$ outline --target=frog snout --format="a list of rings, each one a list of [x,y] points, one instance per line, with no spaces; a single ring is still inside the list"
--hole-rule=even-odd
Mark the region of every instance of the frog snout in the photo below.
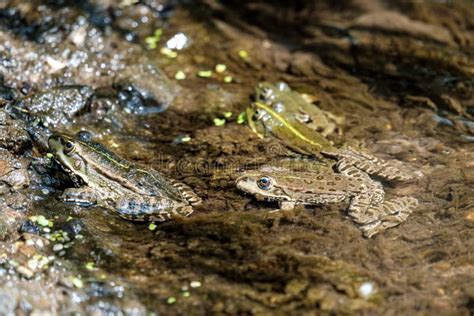
[[[251,182],[252,182],[250,178],[246,176],[242,176],[238,178],[237,178],[235,183],[237,188],[245,192],[250,192],[252,187]]]

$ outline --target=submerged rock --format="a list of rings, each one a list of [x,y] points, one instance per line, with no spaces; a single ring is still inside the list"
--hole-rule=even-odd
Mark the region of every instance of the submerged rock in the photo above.
[[[168,108],[179,90],[179,87],[171,82],[160,70],[150,63],[144,61],[139,63],[128,66],[116,77],[114,85],[118,91],[118,98],[121,105],[125,110],[137,114],[145,114],[162,112]]]
[[[74,86],[66,86],[58,87],[37,93],[22,100],[16,103],[14,108],[24,114],[29,121],[39,118],[45,126],[56,127],[72,123],[75,117],[81,112],[86,110],[89,105],[94,94],[93,89],[87,86]]]
[[[4,149],[0,149],[0,181],[8,186],[12,191],[16,191],[29,186],[29,176],[27,170],[27,163],[21,161],[13,157],[13,156],[8,150]],[[7,188],[5,191],[9,191]]]
[[[30,139],[26,130],[26,126],[24,122],[17,120],[12,119],[8,113],[3,110],[0,110],[0,147],[8,149],[15,153],[23,150],[30,146]]]

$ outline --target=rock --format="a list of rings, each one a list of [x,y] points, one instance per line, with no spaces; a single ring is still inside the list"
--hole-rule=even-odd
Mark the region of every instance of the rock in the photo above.
[[[83,227],[83,226],[82,222],[78,219],[74,219],[72,220],[67,222],[62,225],[61,228],[64,232],[68,233],[68,235],[72,237],[78,234],[82,231]]]
[[[57,127],[71,123],[80,112],[85,111],[90,104],[95,91],[88,86],[72,85],[70,86],[63,86],[50,89],[45,91],[39,92],[20,101],[15,104],[16,107],[21,109],[21,113],[16,112],[21,117],[31,121],[40,118],[43,124],[48,127]]]
[[[33,222],[29,220],[25,220],[21,225],[19,230],[21,233],[38,234],[39,234],[40,230],[38,226]]]
[[[27,164],[17,159],[6,149],[0,148],[0,182],[4,183],[14,191],[16,191],[22,188],[25,188],[29,186],[29,177],[27,169]]]
[[[15,315],[17,311],[16,310],[17,305],[18,303],[18,299],[17,299],[19,296],[16,297],[14,294],[9,291],[2,291],[0,294],[0,311],[1,309],[3,315]]]
[[[18,266],[16,269],[17,272],[24,277],[28,279],[32,278],[34,275],[33,271],[32,271],[28,268],[24,266]]]
[[[179,86],[173,83],[158,69],[153,65],[145,61],[142,63],[130,65],[122,72],[116,76],[114,86],[118,92],[118,98],[121,105],[127,111],[137,114],[159,113],[167,109],[175,97],[179,90]]]
[[[0,110],[0,147],[8,149],[15,153],[20,152],[29,147],[31,143],[30,138],[26,130],[26,126],[24,122],[17,120],[12,119],[8,113],[4,110]]]

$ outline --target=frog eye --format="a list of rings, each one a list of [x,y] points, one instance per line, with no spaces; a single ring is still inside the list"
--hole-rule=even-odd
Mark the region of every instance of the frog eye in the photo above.
[[[255,121],[262,119],[263,117],[266,113],[264,110],[257,109],[254,114],[252,118]]]
[[[70,153],[74,150],[75,146],[73,142],[69,141],[66,141],[64,145],[64,151],[66,154]]]
[[[271,187],[272,183],[272,182],[271,178],[264,176],[265,177],[261,177],[257,182],[258,187],[263,190],[267,190]]]

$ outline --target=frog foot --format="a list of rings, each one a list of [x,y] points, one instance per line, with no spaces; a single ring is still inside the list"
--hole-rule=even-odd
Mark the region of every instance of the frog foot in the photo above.
[[[379,215],[379,219],[371,223],[359,226],[365,237],[369,238],[380,232],[381,232],[389,228],[394,227],[405,221],[408,217],[416,208],[418,204],[418,199],[411,197],[401,197],[385,202],[379,207],[380,211]]]

